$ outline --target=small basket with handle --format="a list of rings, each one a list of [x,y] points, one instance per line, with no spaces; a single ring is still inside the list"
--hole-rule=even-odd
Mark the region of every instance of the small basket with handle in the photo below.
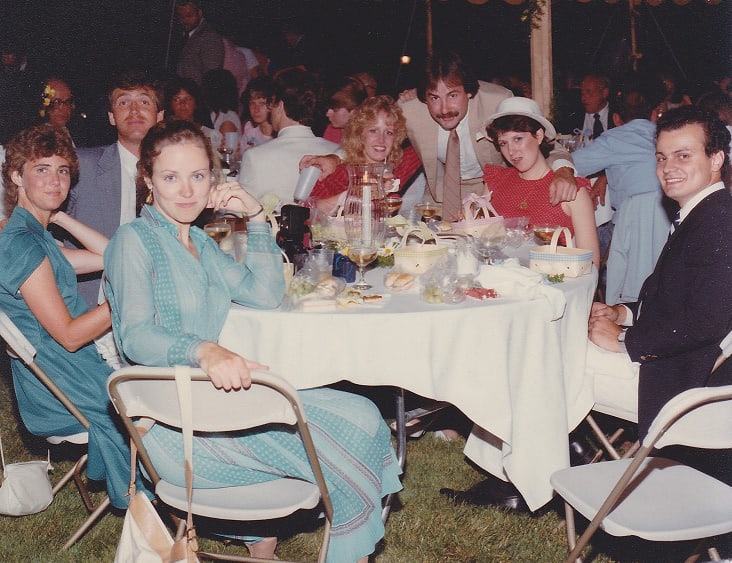
[[[447,246],[441,243],[432,231],[428,229],[424,223],[420,223],[416,226],[412,226],[405,230],[399,247],[394,251],[395,263],[395,268],[404,273],[415,275],[421,275],[428,271],[444,259],[447,253]]]
[[[499,215],[490,202],[490,195],[485,195],[481,196],[471,193],[463,200],[464,220],[453,222],[451,226],[452,231],[472,236],[476,238],[485,237],[496,238],[505,235],[505,230],[503,217]]]
[[[557,275],[562,274],[568,277],[577,277],[591,273],[592,269],[593,251],[575,248],[569,229],[565,227],[560,227],[555,230],[549,245],[533,247],[529,252],[529,266],[531,270],[546,275]],[[562,248],[558,246],[559,237],[563,232],[567,246]]]

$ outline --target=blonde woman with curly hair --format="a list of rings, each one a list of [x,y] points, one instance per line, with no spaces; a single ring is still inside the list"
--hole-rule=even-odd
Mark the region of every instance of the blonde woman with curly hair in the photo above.
[[[347,164],[392,163],[394,179],[400,180],[401,191],[408,186],[409,182],[421,168],[421,163],[417,154],[412,147],[401,148],[407,136],[406,121],[401,110],[393,99],[386,95],[380,95],[366,100],[353,111],[345,128],[341,148],[344,154],[343,162],[337,166],[334,172],[318,181],[312,191],[310,200],[317,209],[330,214],[336,206],[340,194],[348,189],[349,181]]]

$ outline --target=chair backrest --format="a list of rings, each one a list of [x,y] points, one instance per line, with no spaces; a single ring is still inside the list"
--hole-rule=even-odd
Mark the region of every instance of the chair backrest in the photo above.
[[[240,430],[278,422],[293,425],[297,422],[293,406],[302,412],[302,406],[295,390],[284,380],[278,376],[264,372],[252,372],[253,384],[249,390],[227,391],[214,388],[209,377],[201,369],[191,369],[191,380],[193,407],[193,430],[210,432]],[[181,428],[181,419],[176,387],[174,368],[161,367],[131,366],[116,371],[107,379],[110,396],[118,412],[132,418],[147,417],[177,428]]]
[[[709,449],[723,449],[732,448],[732,385],[725,386],[693,388],[679,394],[667,402],[653,421],[643,442],[643,447],[652,446],[659,448],[669,445],[683,445]]]
[[[252,384],[248,390],[226,391],[215,388],[206,374],[201,369],[191,369],[193,424],[194,431],[235,431],[273,423],[296,425],[320,491],[326,514],[332,520],[332,507],[320,464],[305,416],[304,409],[295,389],[282,378],[272,373],[257,371],[251,372]],[[145,448],[133,418],[153,419],[177,428],[181,428],[181,418],[175,379],[175,368],[162,367],[131,366],[115,371],[108,379],[108,392],[114,405],[138,450],[140,458],[154,483],[158,482],[160,478]]]
[[[21,359],[24,363],[28,365],[32,363],[36,354],[36,350],[32,345],[17,327],[10,319],[4,311],[0,311],[0,335],[14,354]]]

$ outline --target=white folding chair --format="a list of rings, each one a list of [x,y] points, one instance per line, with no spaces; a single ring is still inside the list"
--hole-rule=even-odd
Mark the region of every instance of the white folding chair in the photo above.
[[[326,558],[333,514],[332,505],[301,402],[295,389],[278,375],[264,372],[253,371],[251,389],[226,392],[216,389],[201,369],[192,369],[191,374],[194,432],[218,432],[237,431],[273,423],[282,423],[297,427],[315,478],[315,484],[300,479],[282,478],[257,484],[211,489],[193,488],[192,512],[198,516],[237,521],[265,520],[284,517],[300,509],[313,509],[321,502],[326,520],[318,561],[323,563]],[[187,511],[186,487],[174,485],[161,479],[137,429],[142,419],[151,419],[176,428],[181,428],[181,419],[176,389],[174,368],[159,368],[133,366],[120,369],[108,378],[108,388],[111,399],[138,450],[139,458],[155,486],[155,493],[167,506]],[[199,552],[202,557],[232,561],[257,562],[263,559]]]
[[[677,444],[709,449],[732,449],[732,385],[718,387],[706,387],[687,390],[670,400],[655,418],[635,457],[563,469],[552,475],[551,482],[554,488],[565,500],[568,542],[570,550],[567,562],[581,561],[580,555],[594,533],[600,526],[610,535],[621,536],[633,535],[652,541],[677,541],[705,538],[732,532],[732,487],[686,465],[669,459],[649,456],[653,449]],[[575,544],[574,508],[592,521]],[[723,343],[723,358],[729,357],[730,343]]]
[[[87,419],[76,406],[35,361],[36,350],[23,334],[4,312],[0,310],[0,337],[6,341],[8,354],[12,357],[21,359],[31,371],[84,427],[88,431],[89,423]],[[109,497],[105,497],[99,504],[94,505],[82,475],[87,459],[86,453],[77,460],[74,465],[58,482],[52,489],[55,496],[72,478],[75,483],[86,508],[90,515],[82,525],[61,548],[66,550],[75,544],[107,509],[110,503]],[[88,432],[82,432],[67,436],[52,436],[45,438],[51,445],[57,445],[65,442],[80,445],[88,444]]]

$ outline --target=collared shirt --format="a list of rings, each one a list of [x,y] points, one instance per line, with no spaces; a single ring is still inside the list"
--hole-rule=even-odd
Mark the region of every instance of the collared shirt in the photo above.
[[[583,131],[586,138],[591,138],[594,126],[594,113],[585,113],[585,117],[583,127]],[[603,126],[603,130],[608,131],[609,110],[609,104],[606,104],[598,113],[600,117],[600,120]]]
[[[128,150],[118,141],[117,143],[120,157],[121,171],[121,190],[120,213],[120,225],[128,223],[135,219],[136,213],[136,181],[138,157],[133,154]]]
[[[189,32],[187,34],[187,38],[190,39],[194,34],[200,30],[203,24],[204,20],[202,17],[198,25]]]
[[[470,134],[469,123],[469,108],[468,111],[456,128],[460,142],[460,167],[462,179],[469,179],[482,178],[483,171],[473,146]],[[438,126],[437,160],[444,165],[446,158],[447,142],[450,132]]]
[[[680,223],[683,223],[684,220],[693,209],[704,199],[709,195],[717,191],[725,188],[724,182],[720,181],[702,190],[689,200],[679,211]]]

